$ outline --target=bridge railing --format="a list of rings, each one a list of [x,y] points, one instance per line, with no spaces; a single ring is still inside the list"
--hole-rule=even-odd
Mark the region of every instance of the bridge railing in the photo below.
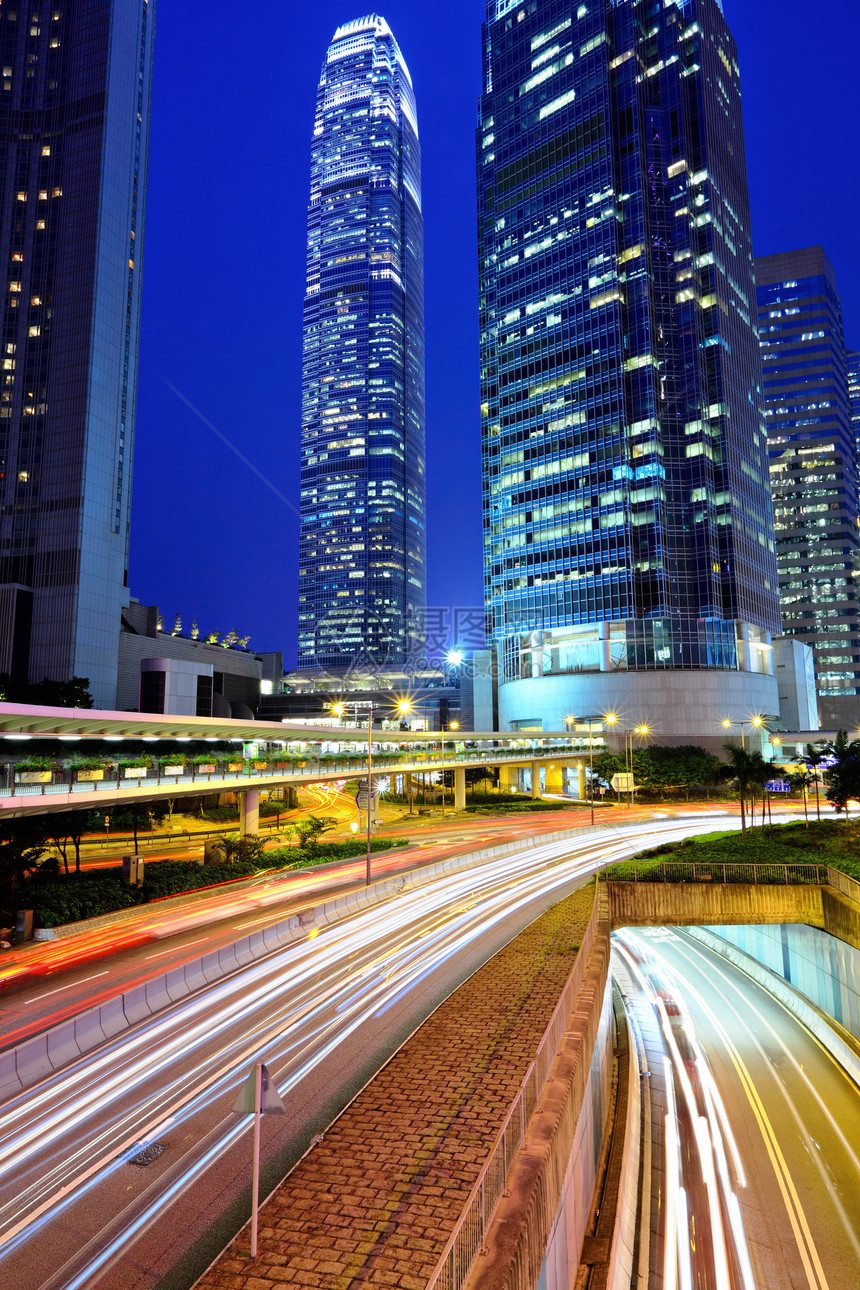
[[[860,905],[860,882],[828,865],[827,870],[827,883]]]
[[[428,1283],[427,1290],[460,1290],[475,1260],[485,1249],[485,1240],[496,1209],[505,1192],[506,1181],[517,1152],[523,1144],[529,1119],[537,1106],[578,996],[595,937],[599,919],[599,902],[595,899],[594,907],[571,973],[514,1102],[507,1115],[479,1177],[469,1196],[462,1214]]]
[[[652,860],[639,861],[632,859],[610,867],[605,872],[609,881],[696,883],[770,885],[823,884],[828,881],[829,866],[813,863],[760,863],[705,861],[674,861],[656,862]]]
[[[122,763],[108,764],[101,770],[66,766],[47,770],[17,769],[10,763],[0,764],[0,796],[39,796],[54,793],[95,795],[99,792],[139,787],[149,789],[155,786],[200,784],[202,791],[210,783],[252,778],[282,782],[292,779],[303,782],[316,776],[329,775],[356,778],[366,772],[366,757],[357,753],[350,756],[326,755],[319,757],[272,759],[225,758],[214,756],[204,762],[197,758],[194,762],[177,755],[170,774],[164,761],[136,767]],[[373,774],[402,773],[417,765],[434,772],[484,764],[499,764],[551,757],[581,756],[583,749],[573,745],[553,745],[532,749],[465,749],[442,752],[436,747],[388,753],[374,752],[372,766]]]

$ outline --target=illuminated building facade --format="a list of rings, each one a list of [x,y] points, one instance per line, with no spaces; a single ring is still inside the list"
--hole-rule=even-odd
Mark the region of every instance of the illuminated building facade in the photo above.
[[[768,482],[737,53],[718,0],[682,0],[658,5],[639,0],[489,0],[484,31],[484,86],[477,134],[485,567],[487,629],[499,652],[501,725],[563,729],[565,715],[614,709],[661,730],[716,731],[721,716],[778,710],[770,639],[780,624],[772,510]]]
[[[858,450],[858,456],[860,456],[860,352],[850,350],[846,355],[847,367],[848,393],[851,417],[855,440]]]
[[[29,1],[0,9],[0,165],[0,261],[8,266],[2,294],[0,436],[0,669],[31,680],[87,677],[97,706],[112,707],[116,698],[119,621],[122,607],[128,604],[127,571],[155,0],[60,0],[44,6]]]
[[[419,142],[414,94],[409,73],[394,36],[383,18],[372,16],[339,27],[328,50],[319,84],[312,150],[304,324],[298,666],[344,669],[359,661],[372,664],[404,662],[418,649],[425,605],[425,522],[423,236]]]
[[[814,657],[821,726],[855,728],[860,715],[860,530],[858,526],[857,440],[852,415],[841,306],[832,266],[820,246],[756,259],[758,310],[782,608],[784,632],[811,645]]]

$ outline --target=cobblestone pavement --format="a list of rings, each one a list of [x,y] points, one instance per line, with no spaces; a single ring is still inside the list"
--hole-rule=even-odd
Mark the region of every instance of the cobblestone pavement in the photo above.
[[[586,888],[559,903],[495,956],[440,1007],[348,1107],[260,1211],[258,1259],[248,1258],[249,1230],[247,1226],[197,1284],[199,1290],[273,1290],[282,1286],[349,1290],[366,1286],[424,1290],[536,1049],[569,974],[591,912],[594,888]]]

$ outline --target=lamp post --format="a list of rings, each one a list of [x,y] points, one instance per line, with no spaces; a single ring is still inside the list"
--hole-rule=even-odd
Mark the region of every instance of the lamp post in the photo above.
[[[741,729],[742,749],[745,749],[745,726],[750,725],[755,728],[761,728],[765,723],[764,716],[758,715],[757,716],[740,720],[736,719],[726,719],[722,721],[722,726],[727,729],[735,725],[739,725]]]

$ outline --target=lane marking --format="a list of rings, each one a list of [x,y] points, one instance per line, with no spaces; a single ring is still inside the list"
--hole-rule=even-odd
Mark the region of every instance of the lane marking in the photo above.
[[[80,985],[109,973],[109,969],[103,971],[77,981],[69,983],[63,986],[58,987],[50,991],[39,993],[39,999],[45,998],[78,985]]]
[[[209,940],[208,936],[190,942],[186,942],[180,946],[169,947],[161,951],[144,956],[146,961],[169,953],[175,953],[180,952],[186,949]]]

